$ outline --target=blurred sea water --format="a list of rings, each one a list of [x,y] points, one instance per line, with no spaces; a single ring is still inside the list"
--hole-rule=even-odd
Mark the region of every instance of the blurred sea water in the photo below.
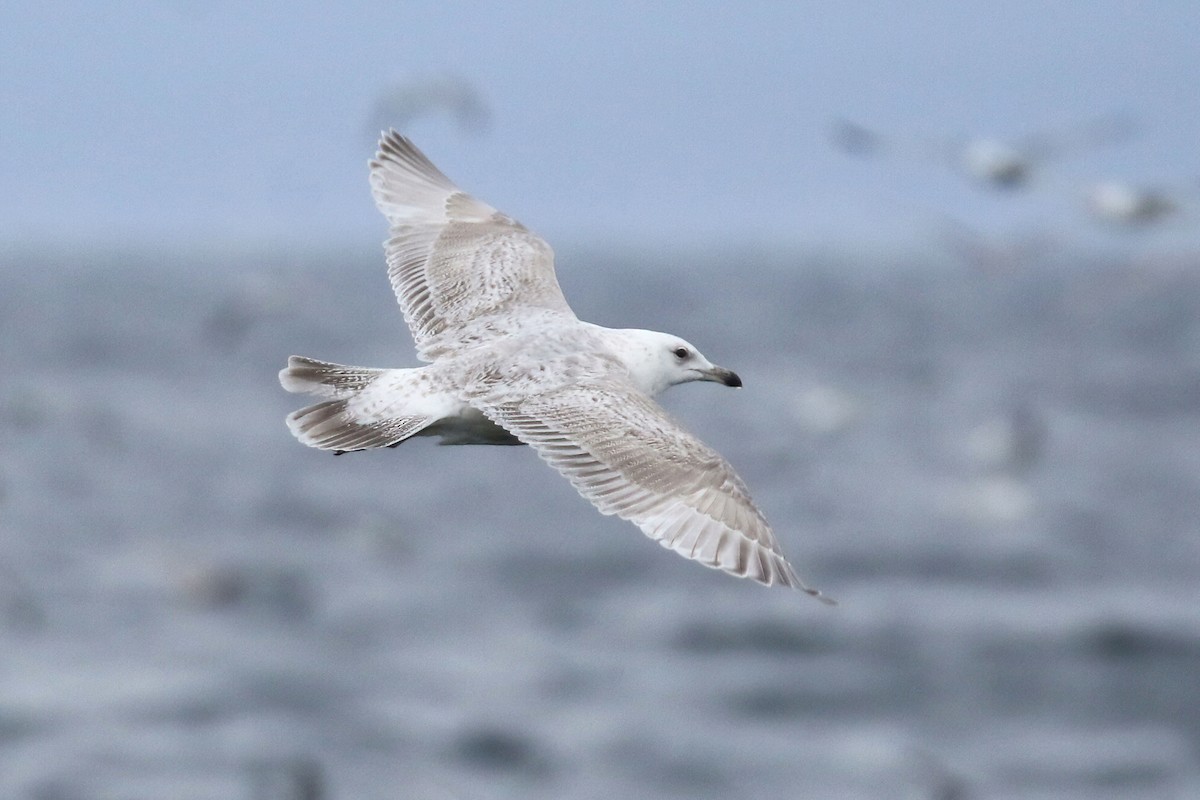
[[[579,316],[605,325],[670,329],[743,376],[744,390],[694,385],[669,391],[662,403],[739,468],[803,579],[840,599],[839,608],[731,579],[658,548],[629,524],[599,515],[526,448],[442,448],[429,441],[335,458],[295,443],[282,418],[304,400],[284,394],[274,377],[291,352],[378,367],[416,364],[378,254],[308,255],[126,253],[85,259],[6,253],[0,276],[0,796],[44,800],[423,798],[1069,798],[1200,798],[1200,255],[1132,262],[1077,256],[987,271],[915,258],[883,266],[841,255],[733,248],[704,254],[559,252],[560,281]]]

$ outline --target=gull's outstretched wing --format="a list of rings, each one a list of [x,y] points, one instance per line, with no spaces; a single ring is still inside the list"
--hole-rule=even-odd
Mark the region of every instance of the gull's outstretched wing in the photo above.
[[[429,360],[491,331],[503,331],[523,314],[551,312],[574,317],[556,280],[551,247],[519,223],[458,189],[407,139],[392,130],[383,136],[371,165],[370,181],[376,205],[392,225],[386,248],[390,279],[421,358]],[[469,324],[491,316],[496,324]]]
[[[605,377],[587,379],[518,400],[502,400],[489,406],[485,398],[475,401],[486,415],[534,449],[604,514],[614,514],[635,523],[650,538],[692,560],[767,585],[793,586],[828,603],[833,601],[803,584],[785,558],[767,522],[752,500],[742,480],[721,456],[685,430],[651,399],[623,380]]]

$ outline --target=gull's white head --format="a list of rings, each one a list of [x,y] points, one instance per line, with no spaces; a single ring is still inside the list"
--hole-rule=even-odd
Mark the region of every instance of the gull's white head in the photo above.
[[[680,337],[660,332],[637,329],[612,330],[617,340],[617,356],[629,371],[636,385],[652,397],[673,385],[696,381],[710,381],[733,387],[743,386],[740,377],[733,371],[714,365],[693,345]]]

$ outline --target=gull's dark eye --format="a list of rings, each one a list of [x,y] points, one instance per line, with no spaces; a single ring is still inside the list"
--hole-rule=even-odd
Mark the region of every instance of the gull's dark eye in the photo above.
[[[686,359],[690,355],[688,349],[684,347],[676,347],[673,351],[674,356],[681,361]]]

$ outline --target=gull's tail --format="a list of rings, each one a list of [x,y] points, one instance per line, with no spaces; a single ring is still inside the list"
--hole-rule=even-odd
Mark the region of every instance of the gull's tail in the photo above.
[[[280,383],[287,392],[309,394],[321,397],[341,399],[354,396],[373,382],[385,370],[342,365],[294,355],[289,357],[288,366],[279,373]]]
[[[383,376],[397,376],[410,370],[385,370],[342,365],[299,356],[290,356],[287,367],[279,373],[280,384],[289,392],[309,394],[327,399],[291,413],[285,420],[293,435],[304,444],[338,454],[348,451],[395,446],[433,423],[437,417],[426,414],[405,414],[395,409],[391,390],[393,381],[379,381]]]

